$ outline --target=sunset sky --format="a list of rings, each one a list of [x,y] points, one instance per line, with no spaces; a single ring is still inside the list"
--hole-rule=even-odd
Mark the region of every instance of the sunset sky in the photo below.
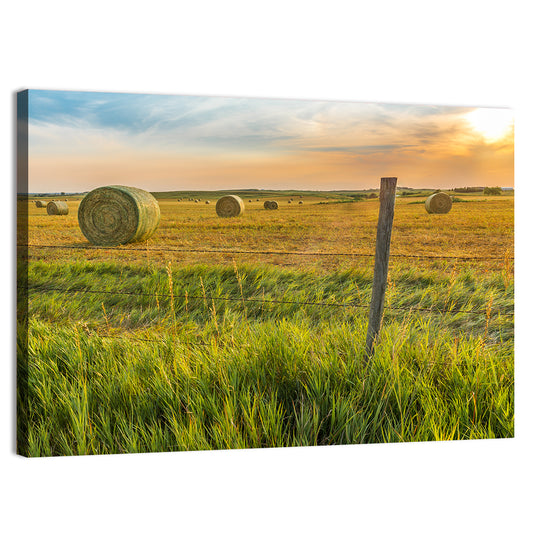
[[[513,186],[514,132],[512,111],[507,109],[441,106],[193,96],[179,96],[32,90],[29,94],[29,192],[83,192],[102,185],[119,184],[135,186],[152,191],[237,189],[242,188],[320,190],[377,188],[381,176],[398,176],[398,186],[410,187],[447,188],[466,186]]]

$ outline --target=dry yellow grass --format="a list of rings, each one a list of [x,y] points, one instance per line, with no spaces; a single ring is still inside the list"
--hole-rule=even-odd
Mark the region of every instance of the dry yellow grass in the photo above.
[[[39,245],[66,245],[92,249],[83,251],[30,248],[30,259],[45,259],[53,255],[55,260],[100,259],[123,261],[167,261],[171,259],[179,264],[204,262],[217,263],[233,260],[232,250],[270,250],[307,252],[373,254],[379,205],[379,198],[350,203],[324,202],[324,196],[306,196],[304,205],[288,204],[286,196],[274,195],[268,199],[279,201],[280,208],[275,211],[264,210],[262,202],[249,203],[243,216],[235,218],[218,218],[213,204],[197,204],[193,201],[159,200],[161,211],[161,222],[155,234],[146,243],[126,245],[115,250],[100,250],[93,248],[83,236],[78,226],[77,213],[79,200],[69,200],[69,214],[65,217],[49,217],[30,200],[29,204],[29,243]],[[513,255],[514,223],[514,196],[497,197],[469,196],[465,202],[456,203],[447,215],[429,215],[425,210],[423,202],[416,198],[397,198],[391,248],[391,254],[475,257],[500,257],[501,261],[488,264],[480,262],[479,268],[502,268],[506,256]],[[238,255],[239,260],[283,265],[325,267],[347,266],[355,262],[372,265],[372,258],[265,255],[246,255]],[[220,254],[173,254],[156,248],[179,248],[228,251]],[[143,253],[128,253],[122,250],[130,248],[143,248]],[[404,259],[404,263],[413,265],[413,259]],[[403,260],[395,258],[396,265]]]

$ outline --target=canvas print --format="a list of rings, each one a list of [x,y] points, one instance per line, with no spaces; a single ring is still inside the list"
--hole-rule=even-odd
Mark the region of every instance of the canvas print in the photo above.
[[[510,438],[514,435],[514,241],[513,111],[500,108],[43,90],[25,90],[17,94],[17,453],[31,457]]]

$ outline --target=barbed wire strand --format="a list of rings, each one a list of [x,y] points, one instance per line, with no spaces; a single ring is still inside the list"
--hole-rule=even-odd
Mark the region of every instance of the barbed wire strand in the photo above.
[[[250,298],[244,299],[241,297],[228,297],[205,295],[194,295],[178,293],[171,294],[151,293],[124,291],[94,290],[96,289],[78,289],[57,287],[29,285],[27,289],[44,292],[63,292],[81,294],[100,294],[155,298],[169,299],[174,298],[206,300],[229,301],[235,301],[247,303],[302,305],[319,306],[342,307],[351,307],[368,308],[368,304],[361,304],[346,302],[321,302],[301,300],[296,301],[290,300],[271,300]],[[442,309],[431,307],[405,306],[384,306],[384,309],[403,311],[416,311],[431,312],[443,314],[451,313],[456,314],[463,313],[485,315],[487,314],[487,309],[479,310]],[[497,314],[500,316],[514,316],[514,313],[509,313],[503,310],[495,308],[490,308],[490,314]]]
[[[17,244],[17,247],[61,249],[70,249],[80,251],[93,251],[104,250],[108,251],[141,252],[145,253],[154,252],[185,253],[241,254],[278,255],[324,256],[325,257],[336,256],[361,257],[375,257],[375,253],[343,252],[323,252],[301,251],[265,250],[246,250],[222,249],[169,248],[162,247],[146,248],[138,248],[102,246],[70,245],[57,245],[35,244]],[[467,261],[503,261],[506,259],[499,256],[453,256],[449,255],[439,256],[416,254],[390,254],[390,258],[430,259],[428,260],[453,259]],[[507,260],[514,260],[514,256],[509,256]]]

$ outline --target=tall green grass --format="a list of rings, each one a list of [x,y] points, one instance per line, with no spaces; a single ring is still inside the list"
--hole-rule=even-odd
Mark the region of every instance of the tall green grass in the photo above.
[[[326,275],[309,270],[295,271],[264,266],[208,266],[155,268],[90,262],[48,264],[30,263],[30,284],[37,287],[92,288],[120,292],[136,292],[151,295],[134,297],[120,294],[79,294],[30,290],[27,358],[19,353],[20,373],[27,375],[27,401],[21,403],[20,450],[31,456],[343,444],[513,437],[514,429],[514,376],[512,318],[495,315],[493,309],[512,310],[512,284],[503,274],[453,273],[404,269],[392,270],[386,304],[392,307],[411,306],[482,311],[478,314],[432,313],[388,309],[376,353],[369,367],[362,364],[372,275],[366,270],[351,269]],[[350,308],[299,305],[297,301],[349,302],[363,306]],[[284,300],[292,303],[274,304],[267,300]],[[22,338],[19,350],[26,349]]]

